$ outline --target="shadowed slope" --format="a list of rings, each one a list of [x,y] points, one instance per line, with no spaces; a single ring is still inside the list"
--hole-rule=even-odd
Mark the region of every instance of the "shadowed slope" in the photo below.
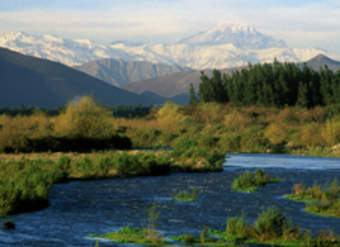
[[[63,105],[73,98],[84,95],[92,95],[102,103],[109,105],[132,105],[141,104],[146,105],[163,103],[164,101],[159,102],[144,96],[137,95],[115,87],[95,78],[59,63],[24,55],[0,47],[0,106],[17,106],[21,105],[30,106],[53,107]]]

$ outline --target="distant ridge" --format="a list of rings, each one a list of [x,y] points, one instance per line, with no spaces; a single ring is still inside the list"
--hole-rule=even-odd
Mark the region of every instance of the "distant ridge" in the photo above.
[[[300,49],[287,47],[283,41],[262,33],[251,26],[228,24],[216,26],[193,35],[189,37],[185,37],[177,43],[171,44],[157,43],[159,44],[135,44],[128,42],[116,42],[109,44],[104,44],[95,42],[85,39],[69,39],[46,34],[44,35],[36,35],[20,32],[12,32],[0,34],[0,46],[25,54],[60,62],[69,66],[78,66],[91,61],[110,58],[119,59],[126,61],[146,61],[156,64],[162,63],[172,65],[176,64],[182,67],[187,67],[199,70],[216,68],[220,69],[247,65],[249,61],[254,64],[258,63],[271,62],[276,58],[280,61],[298,62],[297,63],[306,61],[320,53],[335,56],[319,49],[311,48],[306,48]]]
[[[116,86],[122,86],[127,84],[131,82],[155,78],[161,76],[184,71],[194,71],[188,68],[183,68],[175,64],[175,65],[162,64],[162,63],[155,64],[145,61],[125,61],[121,59],[104,59],[100,60],[94,61],[78,66],[73,67],[90,75]]]
[[[340,62],[332,59],[322,54],[320,54],[315,57],[311,59],[306,62],[307,66],[314,69],[314,70],[318,70],[326,65],[330,70],[335,71],[340,70]]]
[[[178,42],[180,44],[186,44],[202,46],[209,46],[216,45],[231,44],[238,48],[256,49],[277,48],[283,48],[287,47],[284,41],[280,40],[277,40],[270,36],[261,33],[257,31],[254,27],[245,25],[237,24],[222,24],[210,29],[193,35],[189,37],[183,39]]]
[[[139,81],[128,84],[122,88],[132,92],[141,94],[145,91],[149,91],[160,95],[164,97],[173,97],[177,95],[184,94],[188,93],[191,82],[197,91],[200,83],[200,71],[195,71],[191,72],[187,71],[164,76],[153,79]],[[333,60],[328,57],[324,55],[320,54],[306,62],[307,65],[315,70],[319,70],[323,66],[327,65],[329,69],[335,71],[340,69],[340,62]],[[237,67],[229,69],[222,69],[221,72],[224,73],[231,73],[232,71],[239,70],[243,68],[248,68],[245,66],[241,67]],[[206,75],[211,76],[212,70],[204,70]],[[300,66],[303,66],[303,63],[299,63]]]
[[[103,104],[110,105],[135,105],[139,104],[146,105],[164,103],[165,99],[161,98],[157,99],[135,94],[110,85],[100,80],[79,71],[56,62],[24,55],[0,47],[0,106],[16,107],[22,105],[29,106],[52,107],[60,106],[77,97],[84,95],[92,95]]]
[[[164,97],[174,97],[180,95],[185,96],[189,91],[190,84],[192,83],[195,89],[197,90],[201,81],[200,82],[201,71],[184,71],[186,72],[181,72],[163,76],[152,79],[133,82],[122,87],[128,91],[140,94],[146,91],[152,92]],[[224,73],[230,73],[233,71],[243,68],[242,66],[237,68],[227,69],[220,70]],[[212,70],[204,70],[204,73],[210,77],[212,73]]]

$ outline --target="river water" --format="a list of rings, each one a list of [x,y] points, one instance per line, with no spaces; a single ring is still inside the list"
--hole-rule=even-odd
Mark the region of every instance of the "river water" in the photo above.
[[[299,183],[311,185],[316,181],[320,183],[329,183],[336,177],[340,182],[340,159],[291,156],[287,155],[253,154],[231,154],[226,160],[223,173],[197,174],[177,174],[161,177],[142,177],[123,179],[112,179],[93,181],[78,181],[54,185],[50,193],[51,206],[44,210],[13,216],[9,219],[16,223],[17,229],[13,231],[0,230],[0,246],[51,247],[58,246],[94,246],[96,241],[85,236],[91,233],[107,233],[128,225],[142,227],[146,226],[147,211],[151,206],[153,202],[157,202],[160,214],[157,228],[167,236],[185,233],[199,233],[205,226],[217,229],[224,230],[227,217],[239,216],[243,212],[247,213],[247,217],[251,223],[262,210],[270,206],[275,205],[283,209],[286,216],[301,227],[305,229],[310,229],[315,233],[322,229],[331,229],[335,232],[340,234],[340,219],[311,215],[303,210],[305,204],[284,199],[283,195],[292,192],[292,184]],[[283,180],[276,184],[271,184],[253,193],[241,193],[231,191],[232,180],[246,170],[253,170],[260,167],[271,175],[279,177]],[[177,191],[187,190],[194,188],[198,189],[199,199],[192,203],[186,203],[175,201],[170,197]],[[115,242],[101,241],[100,246],[118,246]]]

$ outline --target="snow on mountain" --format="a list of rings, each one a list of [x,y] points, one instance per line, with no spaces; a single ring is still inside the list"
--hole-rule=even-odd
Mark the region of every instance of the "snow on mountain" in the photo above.
[[[0,35],[0,46],[3,47],[8,48],[21,53],[51,60],[63,63],[71,66],[85,63],[92,60],[107,58],[118,58],[129,59],[129,55],[123,51],[113,49],[101,44],[94,43],[89,40],[75,40],[59,38],[53,35],[48,35],[48,34],[40,36],[27,34],[22,32],[11,32]]]
[[[280,61],[300,62],[306,61],[319,54],[324,54],[333,57],[338,57],[333,54],[328,54],[322,50],[313,48],[303,49],[299,49],[287,48],[284,42],[262,34],[252,27],[241,25],[221,25],[216,27],[184,39],[175,44],[134,44],[126,42],[116,42],[106,45],[84,39],[80,40],[63,39],[52,35],[46,35],[40,36],[23,33],[5,33],[0,36],[0,46],[8,48],[25,54],[60,62],[70,66],[79,65],[95,60],[105,59],[109,58],[122,59],[126,61],[147,61],[153,63],[177,64],[183,67],[189,67],[194,69],[219,68],[217,69],[247,65],[248,62],[255,63],[271,62],[276,58]]]
[[[206,46],[226,44],[233,44],[236,48],[257,49],[274,48],[272,47],[281,48],[286,47],[285,42],[281,40],[277,40],[267,35],[261,33],[257,31],[254,27],[243,25],[223,24],[211,29],[180,40],[178,43],[183,44],[200,45]]]
[[[208,46],[197,46],[185,44],[165,45],[155,44],[157,45],[128,46],[120,44],[110,46],[115,49],[122,49],[139,61],[144,60],[154,63],[162,63],[175,64],[196,69],[219,68],[217,69],[242,66],[247,65],[249,62],[254,63],[272,62],[275,58],[280,61],[299,62],[306,61],[319,54],[325,54],[324,51],[312,48],[304,49],[277,48],[257,49],[240,49],[231,44]]]

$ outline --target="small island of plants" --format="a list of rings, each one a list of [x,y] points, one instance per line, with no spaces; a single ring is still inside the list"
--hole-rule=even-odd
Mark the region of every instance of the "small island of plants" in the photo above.
[[[340,186],[338,180],[334,179],[330,185],[324,184],[326,185],[320,186],[316,181],[313,186],[305,188],[302,184],[294,184],[293,187],[294,193],[289,195],[284,196],[288,199],[305,202],[306,204],[306,211],[313,214],[321,215],[326,216],[330,216],[340,218]]]
[[[260,169],[256,169],[254,173],[248,171],[244,173],[239,177],[234,180],[232,186],[233,190],[241,192],[252,192],[256,190],[261,187],[265,186],[267,184],[274,183],[278,182],[278,178],[273,178],[268,175],[265,171]]]
[[[196,188],[195,188],[191,190],[193,191],[189,191],[189,190],[179,192],[173,195],[172,198],[178,201],[185,202],[193,202],[197,200],[198,198],[198,192]]]
[[[119,243],[126,243],[142,245],[147,246],[161,246],[169,243],[165,241],[162,237],[160,233],[156,232],[156,231],[145,228],[137,228],[139,227],[134,228],[127,226],[124,227],[117,231],[105,234],[93,234],[89,235],[89,237],[94,238],[100,238],[110,240]]]

